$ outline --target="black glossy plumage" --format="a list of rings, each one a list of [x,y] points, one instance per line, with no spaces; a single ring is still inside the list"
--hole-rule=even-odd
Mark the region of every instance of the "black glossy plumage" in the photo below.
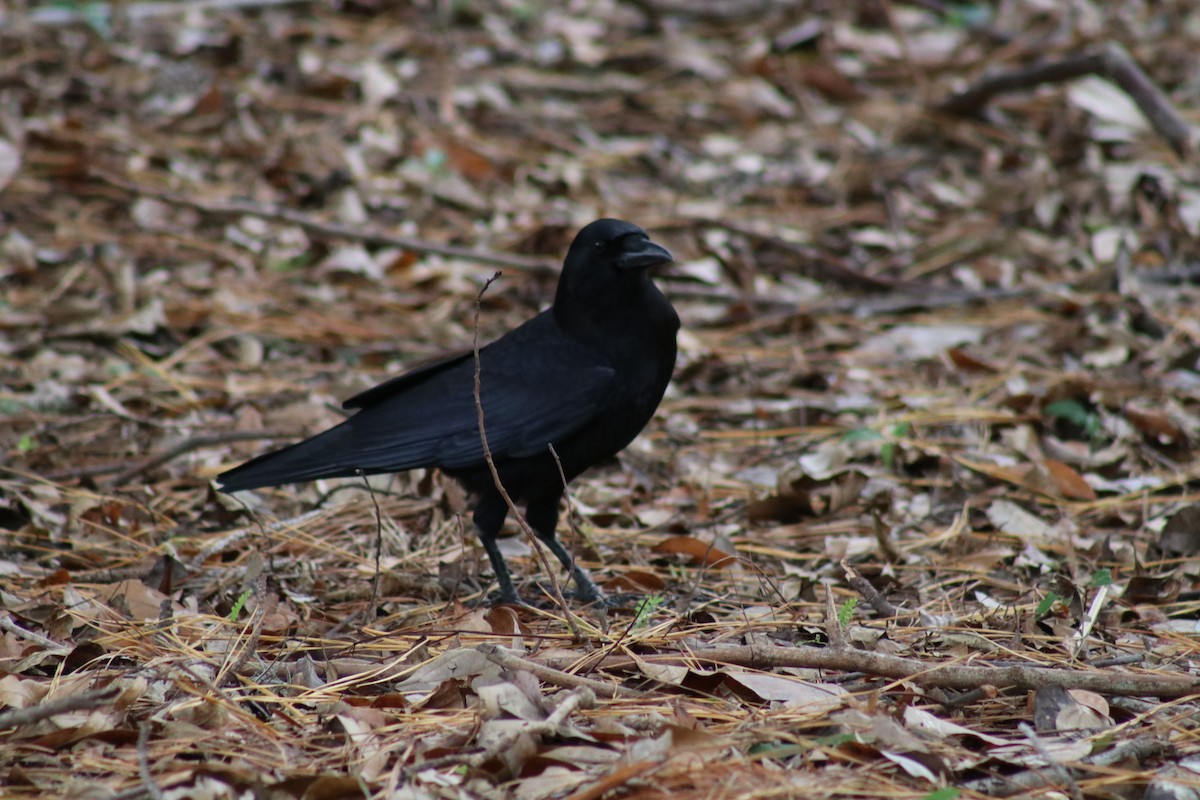
[[[602,594],[556,538],[555,531],[564,484],[549,448],[552,444],[568,481],[593,465],[614,456],[640,432],[656,410],[674,369],[678,315],[647,274],[647,268],[672,260],[668,251],[651,241],[641,227],[619,220],[601,219],[581,229],[568,251],[552,307],[480,350],[481,395],[490,450],[502,482],[514,501],[525,503],[527,522],[574,576],[581,599],[598,600]],[[479,497],[473,519],[497,576],[502,601],[517,602],[517,594],[495,541],[508,511],[485,461],[477,423],[473,355],[466,353],[397,377],[348,400],[343,407],[360,410],[340,425],[289,447],[260,456],[218,477],[221,490],[231,492],[302,481],[439,467]]]

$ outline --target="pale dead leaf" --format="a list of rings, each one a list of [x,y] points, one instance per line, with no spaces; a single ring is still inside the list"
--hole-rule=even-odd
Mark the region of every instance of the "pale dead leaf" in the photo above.
[[[850,708],[830,714],[831,721],[845,728],[861,742],[875,745],[881,749],[890,749],[905,752],[925,752],[927,748],[923,740],[917,739],[898,722],[885,714],[869,714],[859,710]]]
[[[1092,743],[1087,739],[1072,740],[1044,737],[1040,742],[1039,750],[1032,748],[1028,743],[1018,742],[992,747],[988,752],[990,757],[1004,763],[1024,767],[1041,769],[1045,767],[1045,754],[1058,763],[1078,761],[1092,753]]]
[[[986,511],[988,519],[997,530],[1034,542],[1042,542],[1051,538],[1052,526],[1012,501],[1000,499],[992,502]]]
[[[1056,718],[1057,731],[1098,729],[1110,727],[1114,722],[1109,715],[1109,707],[1105,699],[1098,694],[1084,690],[1068,690],[1067,694],[1073,702],[1061,709]]]
[[[503,763],[509,775],[517,775],[526,761],[538,751],[540,738],[529,731],[529,723],[523,720],[505,719],[491,719],[483,722],[476,738],[476,743]]]
[[[426,693],[432,691],[447,680],[453,679],[464,680],[477,677],[492,678],[499,676],[501,668],[474,648],[465,647],[447,651],[419,668],[395,687],[396,691],[408,693]]]
[[[677,686],[682,684],[689,674],[689,668],[684,666],[646,662],[639,659],[637,665],[640,672],[651,679],[664,684]]]
[[[360,85],[362,89],[364,106],[371,109],[378,109],[385,103],[393,98],[400,92],[402,84],[395,69],[375,59],[371,59],[362,64]]]
[[[919,761],[907,755],[886,750],[880,750],[880,755],[896,764],[910,776],[924,780],[930,783],[937,783],[937,775]]]
[[[139,580],[130,579],[117,583],[98,592],[98,596],[103,599],[111,606],[127,611],[131,620],[156,620],[160,618],[162,604],[168,598],[164,594],[147,586]]]
[[[583,770],[559,766],[550,766],[534,776],[519,779],[512,784],[513,796],[535,800],[542,800],[546,798],[566,796],[572,790],[594,781],[594,776]],[[540,759],[554,758],[555,749],[547,751],[543,750],[539,755]]]
[[[389,716],[380,710],[366,707],[350,707],[336,716],[345,731],[348,745],[353,752],[353,759],[365,780],[378,780],[386,769],[389,756],[388,750],[384,745],[384,737],[378,732],[390,723]]]
[[[347,245],[336,249],[321,261],[317,268],[317,274],[326,275],[333,273],[360,275],[375,281],[381,281],[384,276],[384,269],[382,264],[361,245]]]
[[[0,708],[10,708],[17,709],[26,708],[37,703],[46,695],[50,687],[42,681],[23,678],[15,674],[6,674],[0,678]]]
[[[928,711],[914,706],[909,706],[904,709],[903,720],[905,726],[924,735],[932,736],[938,738],[947,738],[953,736],[970,736],[975,737],[989,744],[998,746],[1006,744],[1006,740],[962,726],[936,716]]]
[[[914,325],[907,324],[896,326],[882,333],[864,340],[855,350],[858,355],[873,358],[898,359],[905,362],[933,358],[941,355],[953,348],[977,344],[983,339],[984,329],[978,326],[954,324],[932,325]]]
[[[725,676],[750,690],[761,699],[778,702],[784,707],[794,708],[803,707],[805,711],[816,714],[826,713],[841,706],[847,693],[843,688],[832,684],[816,684],[794,678],[783,677],[764,673],[723,670]]]
[[[1148,124],[1136,104],[1127,93],[1109,81],[1097,76],[1087,76],[1072,83],[1068,90],[1068,96],[1073,103],[1102,121],[1122,126],[1134,130],[1142,131],[1148,129]]]
[[[502,682],[480,686],[478,681],[474,687],[480,701],[481,711],[485,718],[495,718],[506,714],[519,720],[536,721],[544,719],[546,715],[545,710],[537,705],[517,686],[508,682]]]
[[[6,188],[20,170],[22,161],[20,151],[11,142],[4,138],[0,138],[0,193]]]
[[[853,453],[850,443],[842,439],[823,442],[816,450],[801,455],[797,460],[797,464],[804,474],[816,480],[828,480],[846,470]]]

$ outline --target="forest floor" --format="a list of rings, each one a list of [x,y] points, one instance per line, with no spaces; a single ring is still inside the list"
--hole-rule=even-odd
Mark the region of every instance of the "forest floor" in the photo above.
[[[1191,2],[632,0],[418,2],[245,0],[28,4],[0,10],[0,780],[5,798],[703,798],[1200,797],[1200,173],[1192,127],[1200,121],[1200,21]],[[547,306],[570,237],[602,215],[635,221],[677,257],[655,277],[684,320],[675,378],[653,422],[621,456],[572,483],[559,534],[609,593],[630,599],[606,611],[550,600],[551,578],[515,524],[503,546],[529,607],[487,606],[493,574],[469,526],[470,497],[437,472],[307,484],[226,497],[209,483],[224,468],[338,421],[340,401],[436,354],[493,338]]]

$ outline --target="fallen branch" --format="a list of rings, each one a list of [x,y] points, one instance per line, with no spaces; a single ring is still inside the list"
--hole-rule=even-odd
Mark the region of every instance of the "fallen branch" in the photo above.
[[[840,563],[848,584],[863,598],[876,614],[885,619],[892,619],[902,617],[915,617],[917,613],[897,607],[889,601],[860,573],[844,558]]]
[[[1200,693],[1200,678],[1185,675],[1136,673],[1018,665],[976,666],[953,663],[940,663],[842,647],[811,648],[750,646],[718,648],[669,654],[648,654],[635,657],[611,656],[595,667],[616,670],[637,668],[640,663],[682,665],[734,665],[757,669],[772,669],[784,667],[825,669],[856,672],[904,681],[925,688],[969,690],[988,685],[1002,689],[1031,690],[1052,686],[1093,691],[1105,695],[1149,696],[1162,698],[1179,697]]]
[[[481,643],[475,648],[491,661],[509,670],[529,672],[543,682],[553,685],[573,689],[585,688],[602,697],[614,698],[643,698],[650,695],[646,692],[569,673],[520,657],[492,643]]]
[[[1182,159],[1191,156],[1195,148],[1190,128],[1162,91],[1117,43],[1109,43],[1096,49],[986,77],[964,91],[954,95],[935,106],[935,110],[945,113],[966,116],[975,115],[996,95],[1012,91],[1031,88],[1044,83],[1060,83],[1088,75],[1095,75],[1112,81],[1130,96],[1153,127]]]
[[[42,635],[24,628],[16,624],[12,618],[7,616],[0,616],[0,630],[9,633],[26,640],[50,652],[69,652],[71,648]]]

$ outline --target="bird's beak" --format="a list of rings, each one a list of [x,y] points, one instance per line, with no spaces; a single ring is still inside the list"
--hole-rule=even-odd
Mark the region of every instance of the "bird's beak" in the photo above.
[[[661,246],[647,239],[627,239],[626,247],[617,258],[616,265],[618,269],[625,270],[645,269],[663,263],[671,262],[673,258],[670,252]]]

